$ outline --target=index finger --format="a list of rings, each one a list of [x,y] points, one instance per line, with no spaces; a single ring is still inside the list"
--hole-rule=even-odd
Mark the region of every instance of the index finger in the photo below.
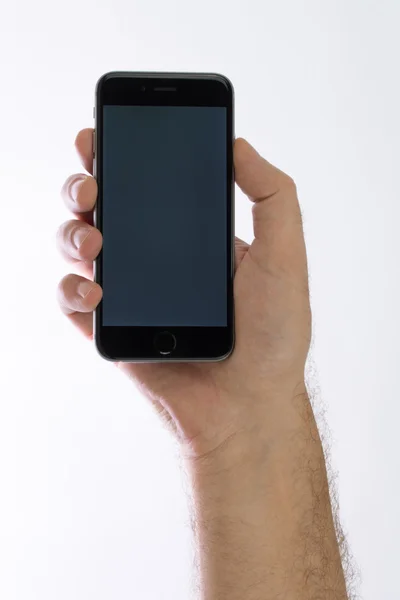
[[[92,176],[93,174],[93,138],[94,128],[87,128],[80,131],[77,135],[75,141],[75,145],[77,152],[84,167]]]

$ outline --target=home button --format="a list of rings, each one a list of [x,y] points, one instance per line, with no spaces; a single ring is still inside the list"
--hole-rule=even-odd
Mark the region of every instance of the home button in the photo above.
[[[171,333],[167,331],[163,331],[155,335],[154,341],[154,345],[158,352],[162,355],[169,355],[175,349],[176,345],[176,340],[175,336]]]

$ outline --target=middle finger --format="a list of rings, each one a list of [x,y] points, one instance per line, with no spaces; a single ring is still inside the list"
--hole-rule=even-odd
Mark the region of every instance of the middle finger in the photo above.
[[[91,223],[93,222],[93,217],[92,213],[97,199],[97,182],[93,177],[82,174],[74,174],[69,177],[64,184],[61,192],[64,202],[68,209],[74,213],[78,219]]]
[[[57,233],[57,245],[62,254],[69,260],[78,261],[93,261],[99,255],[102,245],[102,236],[99,230],[79,220],[70,220],[61,225]]]

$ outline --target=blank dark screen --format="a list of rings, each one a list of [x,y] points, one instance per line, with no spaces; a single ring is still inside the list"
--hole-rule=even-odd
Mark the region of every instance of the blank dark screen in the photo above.
[[[226,107],[138,106],[108,106],[103,106],[103,249],[102,258],[103,280],[103,326],[227,326],[227,167],[226,144]]]

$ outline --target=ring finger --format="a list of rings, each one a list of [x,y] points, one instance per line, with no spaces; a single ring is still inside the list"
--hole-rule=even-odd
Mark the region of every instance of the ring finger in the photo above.
[[[102,297],[102,288],[96,283],[78,275],[73,274],[69,274],[60,281],[58,288],[58,299],[61,309],[80,330],[88,337],[92,337],[93,333],[93,317],[92,313],[99,303]]]

